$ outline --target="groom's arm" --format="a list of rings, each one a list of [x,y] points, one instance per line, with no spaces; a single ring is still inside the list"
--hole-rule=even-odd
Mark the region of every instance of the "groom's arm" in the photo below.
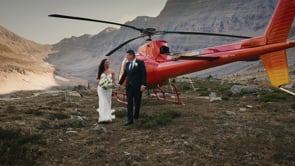
[[[119,81],[119,84],[122,85],[124,81],[125,80],[127,75],[126,68],[126,66],[124,72],[122,75]]]

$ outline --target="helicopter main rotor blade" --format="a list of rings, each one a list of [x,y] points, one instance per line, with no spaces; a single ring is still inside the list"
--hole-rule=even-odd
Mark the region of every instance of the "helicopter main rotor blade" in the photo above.
[[[102,20],[92,19],[80,17],[71,16],[56,14],[52,14],[47,16],[52,17],[63,18],[68,19],[81,20],[86,21],[97,22],[116,25],[127,27],[138,31],[141,32],[144,30],[133,26],[132,26],[124,24],[122,24],[114,22],[106,21]]]
[[[105,55],[105,56],[109,56],[122,47],[127,44],[134,40],[135,40],[139,38],[145,37],[147,35],[142,35],[135,37],[128,40],[118,46]]]
[[[159,31],[159,33],[166,34],[177,34],[192,35],[199,35],[214,36],[230,37],[236,38],[240,38],[247,39],[252,37],[246,36],[235,35],[225,34],[214,33],[198,32],[193,32],[177,31]]]
[[[130,28],[136,30],[145,35],[151,36],[155,35],[166,34],[174,34],[193,35],[198,35],[217,36],[230,37],[237,38],[241,38],[245,39],[250,38],[252,37],[236,35],[225,34],[213,33],[199,32],[195,32],[177,31],[156,31],[156,29],[154,28],[148,28],[142,29],[144,28],[138,28],[134,26],[113,22],[101,20],[87,18],[72,16],[56,14],[52,14],[47,16],[52,17],[53,17],[69,19],[79,20],[95,22],[103,23],[108,24],[116,25]]]

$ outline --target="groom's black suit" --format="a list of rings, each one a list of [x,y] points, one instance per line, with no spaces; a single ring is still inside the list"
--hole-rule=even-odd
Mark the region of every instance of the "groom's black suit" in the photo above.
[[[135,60],[135,64],[134,62],[133,67],[132,69],[132,63],[130,62],[126,63],[125,71],[124,72],[119,81],[119,84],[122,85],[126,78],[127,76],[126,85],[127,104],[128,112],[128,122],[126,123],[133,123],[133,118],[137,119],[139,117],[139,113],[141,102],[141,98],[142,94],[141,89],[140,89],[142,85],[146,87],[146,70],[144,62],[140,60]],[[133,116],[133,114],[133,100],[135,103],[135,111]],[[131,70],[130,68],[131,65]]]

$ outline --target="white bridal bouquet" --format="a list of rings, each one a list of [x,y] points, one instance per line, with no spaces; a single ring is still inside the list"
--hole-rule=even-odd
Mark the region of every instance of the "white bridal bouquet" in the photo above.
[[[102,77],[99,81],[99,83],[98,83],[100,87],[101,87],[105,89],[109,89],[114,87],[114,84],[112,78],[108,77]]]

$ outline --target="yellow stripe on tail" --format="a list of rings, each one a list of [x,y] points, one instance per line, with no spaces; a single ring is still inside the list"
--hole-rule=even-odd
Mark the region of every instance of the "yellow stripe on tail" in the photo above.
[[[286,51],[285,50],[281,50],[281,51],[274,52],[266,54],[265,54],[260,57],[263,62],[265,68],[268,75],[270,81],[272,85],[279,88],[280,87],[283,85],[288,84],[290,81],[289,75],[288,66],[286,55]]]

